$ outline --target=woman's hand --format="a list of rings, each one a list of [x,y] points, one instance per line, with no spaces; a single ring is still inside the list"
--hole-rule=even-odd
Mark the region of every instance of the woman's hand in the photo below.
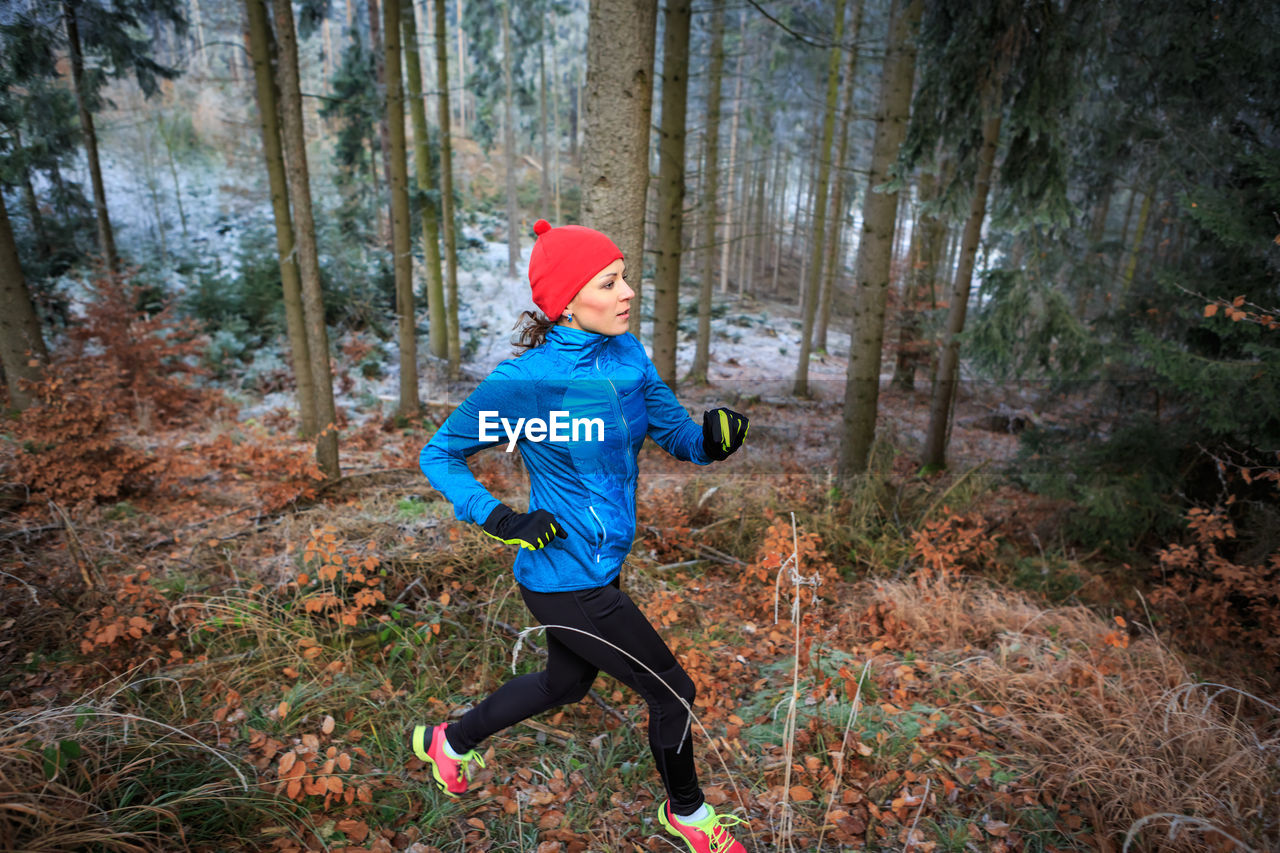
[[[549,511],[540,509],[530,513],[518,513],[500,502],[493,510],[482,526],[483,531],[488,535],[506,544],[519,546],[531,550],[537,550],[550,544],[554,538],[568,539],[568,533]]]
[[[713,460],[722,461],[736,451],[744,442],[749,426],[746,416],[722,407],[704,412],[703,423],[703,446],[705,454]]]

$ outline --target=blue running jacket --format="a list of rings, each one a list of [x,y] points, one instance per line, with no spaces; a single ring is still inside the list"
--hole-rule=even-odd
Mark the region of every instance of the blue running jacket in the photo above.
[[[557,325],[549,331],[545,344],[501,363],[449,417],[420,452],[420,466],[432,485],[452,502],[458,519],[482,525],[499,502],[473,477],[465,459],[480,450],[494,446],[507,451],[514,434],[531,482],[528,510],[546,509],[567,529],[568,539],[554,538],[549,546],[535,551],[518,549],[513,568],[519,584],[536,592],[572,591],[606,585],[616,577],[632,546],[636,522],[637,455],[647,434],[675,458],[704,465],[712,461],[703,453],[701,424],[694,421],[662,380],[639,341],[629,333],[611,337]]]

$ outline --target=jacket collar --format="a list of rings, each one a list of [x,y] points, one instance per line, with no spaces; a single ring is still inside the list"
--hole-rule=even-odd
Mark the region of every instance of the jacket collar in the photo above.
[[[555,325],[547,333],[545,344],[575,361],[586,358],[591,358],[598,354],[609,340],[609,336],[585,331],[568,326]]]

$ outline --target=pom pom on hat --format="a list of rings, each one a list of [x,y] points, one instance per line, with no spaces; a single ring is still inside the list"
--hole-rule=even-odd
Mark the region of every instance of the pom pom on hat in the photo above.
[[[529,277],[533,301],[549,319],[557,320],[581,288],[610,264],[623,257],[623,253],[611,239],[599,231],[581,226],[567,225],[554,228],[544,219],[540,219],[532,226],[537,238],[531,253],[529,265]]]

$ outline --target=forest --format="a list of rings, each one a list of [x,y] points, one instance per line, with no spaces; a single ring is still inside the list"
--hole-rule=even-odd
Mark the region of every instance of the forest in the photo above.
[[[621,249],[633,298],[624,322],[691,418],[724,406],[751,420],[740,451],[713,466],[687,465],[651,439],[639,450],[634,532],[620,582],[693,680],[692,725],[702,791],[746,851],[1103,852],[1280,850],[1280,3],[1207,0],[521,0],[0,0],[0,849],[16,851],[280,851],[615,853],[680,849],[657,818],[666,795],[650,753],[644,700],[603,673],[583,699],[515,724],[485,741],[467,794],[446,797],[410,741],[415,724],[456,720],[515,674],[537,673],[555,649],[522,601],[510,545],[463,519],[420,469],[420,450],[516,347],[538,221],[598,229]],[[470,473],[496,499],[530,512],[530,470],[505,440],[469,459]]]

